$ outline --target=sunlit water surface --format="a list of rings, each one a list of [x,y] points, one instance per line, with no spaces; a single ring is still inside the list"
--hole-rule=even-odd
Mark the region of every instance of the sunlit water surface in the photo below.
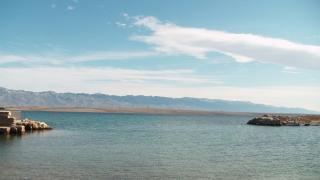
[[[253,117],[243,116],[210,116],[118,114],[86,113],[29,112],[25,112],[24,117],[45,121],[53,127],[52,131],[30,133],[20,137],[0,137],[0,179],[152,179],[236,179],[251,180],[261,179],[290,180],[301,179],[320,180],[320,127],[263,127],[246,125],[247,120]]]

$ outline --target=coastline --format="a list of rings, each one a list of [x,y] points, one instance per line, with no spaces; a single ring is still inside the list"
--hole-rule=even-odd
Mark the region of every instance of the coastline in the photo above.
[[[113,113],[136,114],[152,114],[175,115],[221,115],[250,116],[250,115],[254,116],[263,114],[265,113],[245,112],[230,112],[220,111],[198,110],[182,109],[148,108],[125,108],[121,107],[109,108],[104,108],[70,107],[57,107],[35,106],[19,106],[17,107],[7,107],[8,110],[27,111],[33,111],[56,112],[76,112],[99,113]]]
[[[258,116],[271,112],[260,112],[262,113],[254,112],[238,112],[216,111],[202,110],[182,109],[178,109],[156,108],[148,108],[144,107],[130,108],[121,107],[107,108],[101,108],[79,107],[57,107],[37,106],[18,106],[14,107],[7,107],[8,110],[27,111],[33,111],[56,112],[76,112],[99,113],[113,113],[136,114],[145,114],[180,115],[223,115],[246,116]],[[270,114],[281,115],[303,115],[301,114],[279,113],[272,113]]]

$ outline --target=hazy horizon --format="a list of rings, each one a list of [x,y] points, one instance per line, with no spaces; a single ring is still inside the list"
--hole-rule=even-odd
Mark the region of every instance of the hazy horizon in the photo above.
[[[52,0],[44,1],[34,0],[26,1],[0,1],[0,72],[0,87],[32,91],[45,91],[87,93],[99,93],[115,95],[137,95],[175,97],[187,97],[243,101],[285,107],[298,107],[320,111],[320,20],[319,2],[315,0],[298,1],[294,0],[257,2],[253,1],[215,1],[207,0],[199,2],[171,1],[94,1],[76,0],[56,1]]]
[[[63,111],[64,108],[72,108],[66,111],[77,111],[84,112],[93,110],[96,108],[101,109],[101,113],[105,110],[120,109],[125,110],[119,112],[129,112],[132,110],[138,112],[143,112],[156,113],[156,111],[149,111],[146,109],[163,110],[187,110],[202,112],[200,111],[235,113],[239,112],[254,113],[277,113],[300,114],[319,114],[320,112],[315,110],[298,107],[272,106],[273,105],[255,103],[248,101],[238,101],[219,99],[198,98],[186,97],[147,96],[143,95],[127,95],[121,96],[109,94],[97,93],[80,93],[72,92],[60,93],[53,91],[42,91],[38,92],[21,90],[13,90],[0,87],[0,106],[16,108],[23,107],[22,110],[54,110]],[[145,109],[148,111],[139,111],[139,109]]]

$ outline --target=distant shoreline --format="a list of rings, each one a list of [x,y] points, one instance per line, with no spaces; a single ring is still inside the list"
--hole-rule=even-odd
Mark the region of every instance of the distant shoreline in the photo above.
[[[213,111],[199,110],[177,109],[173,109],[151,108],[124,108],[120,107],[110,108],[95,108],[73,107],[51,107],[35,106],[29,107],[8,107],[6,108],[11,110],[28,111],[35,111],[56,112],[80,112],[101,113],[124,113],[131,114],[135,113],[146,114],[166,114],[171,115],[169,114],[186,115],[255,115],[264,114],[262,113],[238,112],[233,112]]]
[[[179,109],[173,109],[151,108],[125,108],[121,107],[109,108],[96,108],[74,107],[55,107],[33,106],[20,106],[18,107],[8,107],[6,108],[10,110],[29,111],[34,111],[57,112],[77,112],[100,113],[122,113],[133,114],[137,113],[142,114],[148,114],[179,115],[229,115],[256,116],[264,114],[286,114],[284,113],[267,113],[245,112],[233,112],[215,111],[201,110]]]

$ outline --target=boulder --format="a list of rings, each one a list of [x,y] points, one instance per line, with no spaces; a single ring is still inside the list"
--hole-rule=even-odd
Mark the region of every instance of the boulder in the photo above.
[[[28,131],[32,131],[33,129],[32,128],[32,124],[30,123],[25,123],[25,130]]]
[[[10,134],[18,134],[18,130],[17,127],[14,126],[10,128]]]
[[[39,127],[39,123],[34,121],[35,122],[31,122],[32,128],[34,130],[39,130],[40,128]]]
[[[0,127],[0,134],[3,135],[8,135],[10,132],[10,127]]]
[[[52,128],[44,122],[29,120],[25,119],[27,120],[22,120],[21,123],[24,127],[25,125],[25,129],[28,131],[35,130],[51,130]]]
[[[25,126],[19,125],[20,126],[16,126],[17,130],[17,132],[20,136],[21,135],[25,133]]]
[[[254,125],[276,126],[298,126],[302,125],[307,126],[320,125],[320,115],[304,115],[296,116],[298,115],[292,116],[270,115],[269,115],[267,115],[269,114],[258,117],[256,117],[248,121],[247,124]]]
[[[248,121],[247,124],[253,125],[257,125],[272,126],[281,126],[281,121],[277,118],[272,117],[264,115],[265,116],[260,117],[256,117]]]

